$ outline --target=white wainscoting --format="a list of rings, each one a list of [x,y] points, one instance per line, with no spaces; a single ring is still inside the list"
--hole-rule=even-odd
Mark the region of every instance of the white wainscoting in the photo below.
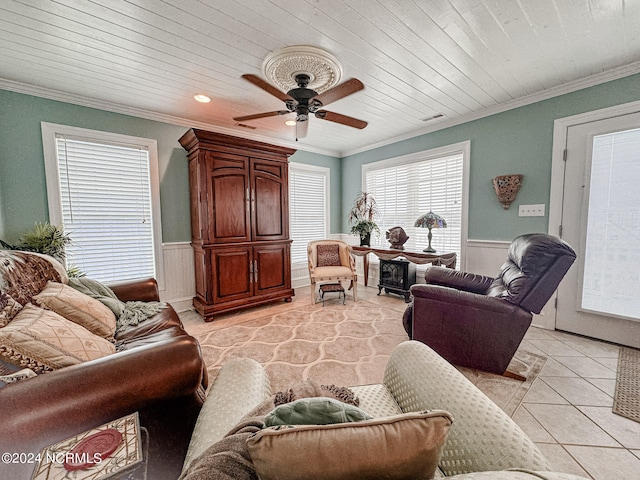
[[[165,276],[164,288],[160,292],[160,300],[170,303],[176,311],[181,312],[193,309],[192,300],[195,294],[195,279],[193,250],[189,242],[163,243],[164,274]]]
[[[511,242],[507,241],[469,240],[466,245],[466,257],[460,265],[460,270],[493,277],[498,273],[501,266],[506,260],[508,248]]]

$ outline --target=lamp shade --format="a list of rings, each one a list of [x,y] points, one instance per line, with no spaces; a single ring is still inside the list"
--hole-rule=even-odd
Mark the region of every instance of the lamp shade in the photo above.
[[[447,226],[446,220],[440,216],[430,211],[428,213],[421,216],[416,220],[414,226],[417,227],[432,229],[433,228],[446,228]]]

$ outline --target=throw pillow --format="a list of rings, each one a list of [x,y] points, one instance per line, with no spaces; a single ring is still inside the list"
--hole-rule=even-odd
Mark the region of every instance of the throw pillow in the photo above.
[[[4,292],[8,294],[17,302],[23,305],[32,302],[32,297],[43,289],[49,280],[67,284],[68,279],[64,267],[52,257],[31,252],[0,250],[0,283]]]
[[[321,478],[327,480],[377,480],[383,478],[392,480],[431,479],[435,473],[452,421],[451,415],[443,410],[419,413],[409,413],[359,422],[323,425],[283,426],[266,428],[249,438],[246,444],[260,480],[291,480],[303,478]]]
[[[93,334],[83,327],[72,322],[51,311],[42,309],[31,304],[27,304],[8,325],[0,329],[0,359],[23,368],[30,368],[37,373],[41,373],[95,359],[115,353],[115,346],[110,342],[98,336]]]
[[[265,416],[264,424],[268,427],[279,425],[323,425],[337,423],[356,422],[374,418],[361,409],[355,406],[327,397],[316,397],[312,398],[303,398],[277,407]]]
[[[67,319],[84,327],[96,335],[111,340],[116,330],[116,318],[112,310],[99,301],[67,285],[49,281],[41,292],[33,297],[34,301],[39,305],[55,312]]]
[[[32,378],[38,375],[31,369],[26,368],[10,374],[4,375],[0,375],[0,382],[4,382],[6,384],[13,383],[28,378]]]
[[[1,291],[0,292],[0,328],[6,326],[15,316],[22,309],[22,305],[14,300],[11,296]]]
[[[339,249],[339,245],[335,244],[319,244],[317,247],[317,267],[332,266],[341,266],[341,263]]]

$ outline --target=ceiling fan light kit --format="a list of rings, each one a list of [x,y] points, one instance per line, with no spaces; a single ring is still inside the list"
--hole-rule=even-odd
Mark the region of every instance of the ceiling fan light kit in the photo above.
[[[363,83],[354,78],[338,84],[342,76],[342,68],[336,58],[319,48],[308,46],[295,46],[284,48],[271,54],[263,63],[263,73],[271,83],[253,74],[241,75],[244,79],[284,102],[286,109],[238,117],[234,117],[235,121],[239,122],[292,113],[296,113],[296,140],[305,136],[307,131],[309,115],[312,114],[317,118],[361,129],[367,127],[367,122],[355,118],[321,109],[326,105],[352,94],[364,88]]]

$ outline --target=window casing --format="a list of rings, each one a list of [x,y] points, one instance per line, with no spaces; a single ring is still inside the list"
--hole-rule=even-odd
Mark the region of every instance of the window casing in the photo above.
[[[330,168],[321,167],[292,162],[289,167],[290,211],[290,232],[292,241],[291,254],[291,261],[292,265],[296,264],[307,263],[307,245],[310,241],[329,238],[329,216]]]
[[[381,232],[380,236],[372,235],[371,244],[381,248],[389,248],[389,244],[385,237],[385,232],[396,226],[402,227],[410,238],[404,245],[406,250],[420,252],[428,245],[428,229],[414,227],[414,222],[418,217],[431,211],[443,217],[447,223],[447,229],[432,229],[432,246],[440,253],[457,252],[459,269],[463,261],[467,232],[469,141],[461,143],[409,155],[363,165],[363,191],[373,194],[380,211],[380,217],[376,220]]]
[[[68,264],[77,267],[92,279],[107,283],[151,277],[155,277],[162,289],[164,281],[162,254],[157,145],[154,140],[46,123],[42,123],[50,223],[63,226],[74,242],[66,250]]]

